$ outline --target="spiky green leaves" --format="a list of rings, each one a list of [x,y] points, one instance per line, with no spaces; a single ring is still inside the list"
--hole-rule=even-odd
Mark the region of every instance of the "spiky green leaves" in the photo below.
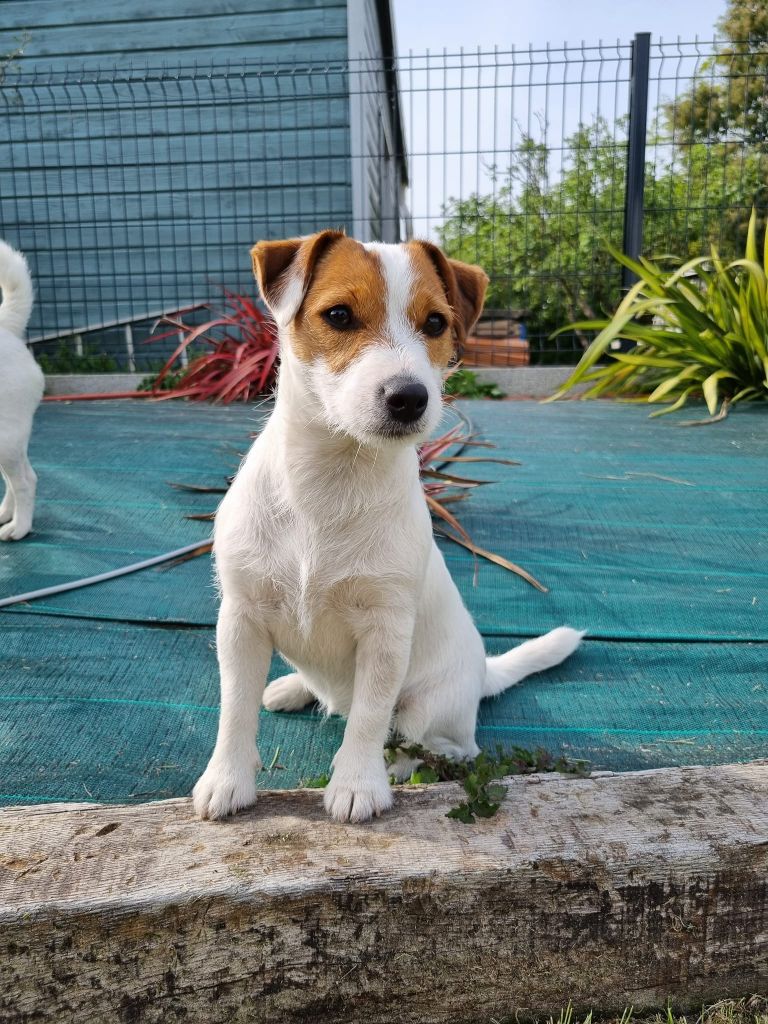
[[[757,243],[757,214],[752,210],[744,258],[724,264],[713,246],[710,256],[692,259],[675,268],[643,258],[637,262],[610,248],[615,259],[635,273],[639,279],[626,295],[611,319],[578,322],[555,333],[574,329],[598,332],[571,376],[550,401],[561,397],[578,384],[587,384],[584,399],[606,395],[669,404],[653,416],[677,410],[692,396],[704,398],[711,416],[737,401],[768,398],[768,232],[766,232],[761,263]],[[632,352],[612,352],[611,345],[620,338],[635,343]]]

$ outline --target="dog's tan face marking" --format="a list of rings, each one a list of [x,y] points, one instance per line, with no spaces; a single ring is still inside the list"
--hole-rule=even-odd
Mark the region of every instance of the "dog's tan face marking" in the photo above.
[[[408,243],[408,247],[414,251],[423,266],[429,265],[440,282],[444,294],[451,308],[453,337],[459,346],[463,343],[482,311],[489,278],[479,266],[468,264],[449,258],[433,243],[421,240]]]
[[[488,278],[480,268],[449,259],[433,244],[422,240],[405,243],[400,247],[362,244],[331,230],[303,239],[258,243],[252,251],[254,269],[265,299],[273,310],[276,304],[290,307],[282,325],[289,326],[293,351],[304,364],[322,360],[332,373],[342,372],[371,345],[397,345],[401,328],[422,340],[430,363],[437,369],[443,369],[480,314]],[[329,316],[331,310],[340,308],[349,311],[349,321],[341,330]],[[403,257],[393,261],[393,250]]]
[[[419,242],[409,242],[406,246],[415,271],[411,299],[408,310],[409,321],[419,330],[423,330],[429,316],[435,312],[445,319],[446,329],[437,336],[426,335],[425,340],[430,361],[434,366],[444,369],[448,364],[454,352],[455,346],[455,338],[453,329],[454,313],[447,296],[445,283],[441,280],[434,263],[424,245]]]
[[[298,358],[307,363],[321,358],[333,373],[343,372],[370,344],[393,344],[397,340],[389,336],[388,325],[393,315],[401,314],[415,332],[423,334],[425,347],[432,365],[446,367],[453,351],[451,330],[452,314],[441,280],[431,260],[419,244],[407,245],[411,273],[407,310],[392,309],[393,296],[389,294],[386,277],[379,254],[348,238],[335,242],[317,262],[306,296],[292,326],[292,347]],[[342,307],[350,311],[352,319],[350,327],[340,330],[328,323],[328,311]],[[437,335],[423,332],[429,317],[443,318],[446,328]]]
[[[291,339],[293,351],[300,360],[308,363],[321,358],[333,373],[343,372],[369,345],[384,342],[387,316],[386,287],[380,260],[353,239],[343,238],[333,244],[318,261],[304,301],[292,325]],[[327,318],[328,310],[344,307],[351,311],[352,321],[350,326],[342,330],[331,325]]]

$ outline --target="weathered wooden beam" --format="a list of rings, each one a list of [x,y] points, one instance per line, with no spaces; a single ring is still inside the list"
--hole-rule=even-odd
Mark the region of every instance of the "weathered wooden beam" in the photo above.
[[[62,806],[10,808],[0,812],[0,1021],[7,1022],[165,1022],[298,1021],[441,1024],[557,1012],[567,1001],[606,1012],[662,1005],[670,997],[679,1008],[694,1008],[709,1000],[768,991],[768,762],[576,778],[544,775],[514,780],[498,817],[467,827],[444,816],[460,793],[454,784],[400,791],[394,811],[369,826],[340,826],[326,820],[317,791],[264,793],[256,810],[223,823],[196,822],[187,799],[137,806]]]

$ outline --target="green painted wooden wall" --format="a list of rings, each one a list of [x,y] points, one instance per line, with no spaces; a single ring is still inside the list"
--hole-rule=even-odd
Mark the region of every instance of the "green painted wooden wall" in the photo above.
[[[156,63],[163,60],[204,62],[224,56],[236,61],[244,57],[256,57],[267,63],[346,58],[346,0],[2,0],[0,20],[0,53],[12,51],[25,31],[30,36],[21,63],[54,67],[109,65],[134,60]]]
[[[217,297],[219,284],[253,293],[248,250],[257,238],[302,234],[328,225],[352,228],[352,186],[348,76],[339,66],[348,57],[347,0],[7,0],[0,5],[0,54],[11,52],[28,32],[24,50],[0,84],[0,235],[27,253],[35,275],[38,298],[29,336],[82,329],[128,316],[137,317]]]

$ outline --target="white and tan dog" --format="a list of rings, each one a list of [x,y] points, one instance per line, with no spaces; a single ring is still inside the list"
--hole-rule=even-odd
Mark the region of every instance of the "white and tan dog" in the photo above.
[[[44,377],[23,339],[33,304],[33,287],[25,257],[0,240],[0,287],[3,293],[0,308],[0,470],[5,483],[5,492],[0,508],[0,541],[18,540],[26,536],[32,526],[37,478],[28,459],[27,452],[34,414],[43,395]]]
[[[281,363],[275,410],[246,458],[216,517],[214,547],[222,600],[216,634],[221,680],[221,712],[215,752],[193,792],[194,806],[200,817],[221,818],[255,802],[259,760],[256,739],[260,703],[272,710],[293,711],[315,701],[348,719],[325,794],[326,811],[338,821],[363,821],[388,809],[394,801],[382,752],[390,731],[455,759],[476,756],[475,727],[480,699],[499,693],[529,674],[558,664],[577,648],[582,634],[564,626],[498,657],[489,657],[435,543],[420,480],[416,447],[441,419],[441,378],[457,341],[462,341],[481,311],[488,278],[480,268],[449,260],[431,243],[362,244],[328,230],[308,238],[259,243],[252,251],[255,274],[280,333]],[[297,670],[264,689],[274,648]]]

